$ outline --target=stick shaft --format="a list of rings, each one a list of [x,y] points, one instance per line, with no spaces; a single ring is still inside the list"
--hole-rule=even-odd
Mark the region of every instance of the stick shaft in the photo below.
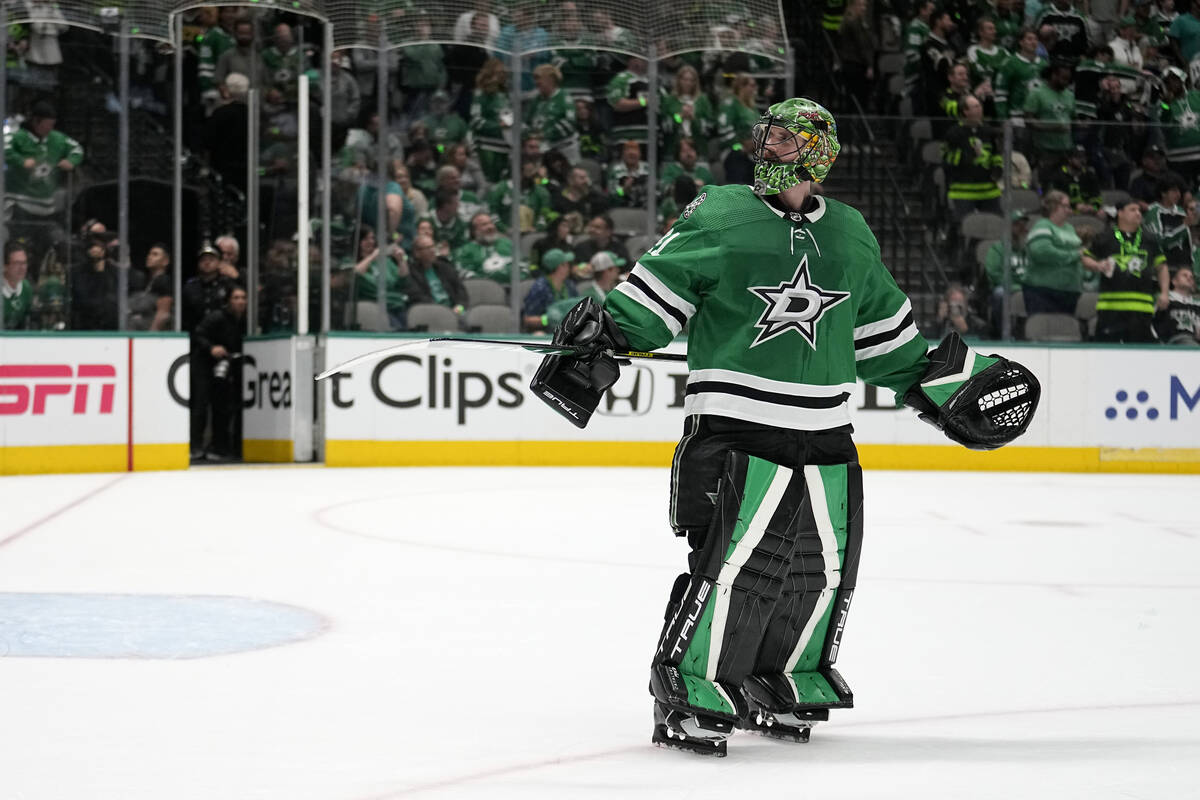
[[[433,346],[454,346],[482,348],[507,348],[520,349],[547,354],[560,354],[567,355],[580,352],[586,348],[569,345],[542,344],[534,341],[525,341],[456,337],[437,337],[428,339],[412,340],[358,356],[334,366],[317,376],[315,380],[322,380],[361,364],[377,361],[396,353],[415,348]],[[610,353],[617,359],[648,359],[677,362],[687,362],[686,354],[674,353],[623,350]]]

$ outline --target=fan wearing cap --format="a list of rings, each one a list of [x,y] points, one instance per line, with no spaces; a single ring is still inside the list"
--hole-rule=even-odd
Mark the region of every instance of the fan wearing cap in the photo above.
[[[569,252],[558,249],[551,249],[542,255],[540,275],[532,285],[522,304],[522,314],[523,326],[526,332],[538,332],[547,330],[551,326],[546,314],[551,305],[557,302],[578,297],[578,291],[571,274],[573,256]]]
[[[118,326],[118,266],[109,254],[110,235],[105,232],[94,231],[87,234],[84,239],[85,249],[82,259],[72,269],[69,285],[71,300],[71,330],[116,330]],[[130,278],[140,273],[130,272]]]
[[[1115,62],[1123,64],[1134,69],[1141,70],[1144,63],[1144,57],[1138,42],[1139,36],[1137,28],[1137,20],[1131,15],[1127,15],[1119,20],[1116,27],[1117,36],[1109,42],[1109,46],[1112,50]]]
[[[1076,145],[1069,153],[1065,163],[1055,170],[1051,170],[1043,176],[1042,186],[1047,189],[1057,189],[1066,193],[1072,202],[1076,214],[1095,214],[1100,208],[1103,202],[1098,174],[1087,164],[1087,150],[1081,145]]]
[[[426,127],[429,139],[439,154],[444,154],[450,146],[464,142],[468,134],[467,123],[451,108],[450,97],[446,91],[440,89],[434,92],[430,100],[430,112],[422,120]]]
[[[626,261],[610,251],[598,252],[587,262],[576,264],[573,273],[574,277],[588,282],[586,288],[579,286],[580,295],[551,303],[544,316],[545,328],[552,331],[557,328],[572,308],[585,299],[589,298],[598,303],[602,303],[607,296],[620,281],[620,267],[625,265]]]
[[[1142,153],[1140,163],[1142,172],[1130,181],[1129,193],[1140,202],[1144,211],[1148,210],[1149,206],[1157,201],[1159,184],[1165,179],[1176,183],[1181,186],[1186,185],[1183,176],[1168,167],[1164,149],[1159,144],[1150,144]]]
[[[230,292],[236,283],[220,273],[221,254],[212,244],[206,241],[198,252],[196,273],[183,284],[181,301],[183,330],[190,331],[208,314],[225,306]]]
[[[72,171],[83,161],[84,151],[78,142],[55,128],[57,117],[54,107],[45,100],[34,104],[30,114],[8,140],[5,150],[6,180],[6,202],[25,214],[38,218],[46,217],[57,212],[62,204],[58,194],[64,174]]]
[[[836,122],[827,108],[798,97],[772,105],[748,130],[754,185],[706,186],[601,304],[588,296],[569,310],[553,340],[578,350],[545,357],[530,386],[534,394],[576,427],[584,427],[620,373],[614,350],[652,351],[668,345],[687,328],[688,374],[682,393],[685,419],[671,474],[670,523],[690,549],[687,570],[674,581],[650,676],[656,744],[709,755],[723,755],[735,726],[787,740],[805,741],[812,723],[853,704],[852,691],[833,667],[855,583],[862,536],[862,476],[850,427],[850,400],[857,378],[889,388],[957,442],[980,449],[1001,446],[1025,429],[1036,401],[1036,380],[1017,364],[974,353],[955,335],[930,354],[914,323],[911,305],[882,262],[878,243],[858,210],[816,192],[841,150]],[[1004,386],[1013,391],[1002,412],[983,412],[980,400]],[[766,530],[742,537],[745,519],[763,520]]]
[[[1159,108],[1159,123],[1163,131],[1167,156],[1174,170],[1183,175],[1189,186],[1200,173],[1200,92],[1188,89],[1188,75],[1178,67],[1168,67],[1164,74],[1164,89]]]

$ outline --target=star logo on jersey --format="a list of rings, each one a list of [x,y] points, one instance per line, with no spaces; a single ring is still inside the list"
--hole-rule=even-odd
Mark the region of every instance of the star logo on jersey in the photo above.
[[[826,290],[811,282],[807,254],[800,262],[792,279],[775,287],[765,286],[747,288],[767,305],[755,326],[761,329],[751,346],[753,347],[791,330],[798,332],[812,348],[816,350],[816,327],[827,311],[850,297],[850,293]]]

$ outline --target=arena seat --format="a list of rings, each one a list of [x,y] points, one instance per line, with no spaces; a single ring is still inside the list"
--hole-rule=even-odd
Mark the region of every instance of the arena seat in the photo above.
[[[1032,341],[1049,342],[1079,342],[1083,340],[1079,322],[1074,315],[1058,313],[1038,313],[1029,316],[1025,323],[1024,330],[1026,338]]]
[[[469,278],[462,281],[468,296],[468,306],[473,307],[478,305],[491,304],[505,305],[506,297],[504,287],[490,278]]]
[[[470,332],[493,333],[515,333],[519,330],[515,314],[512,309],[505,305],[499,304],[483,304],[470,308],[467,312],[465,319],[466,330]]]
[[[407,325],[409,330],[422,330],[435,333],[457,332],[459,328],[458,315],[448,307],[432,303],[418,303],[409,307],[407,314]]]

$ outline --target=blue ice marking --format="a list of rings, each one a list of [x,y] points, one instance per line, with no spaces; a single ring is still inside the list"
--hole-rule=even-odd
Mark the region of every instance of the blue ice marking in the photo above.
[[[231,596],[0,593],[0,657],[120,658],[185,659],[229,654],[271,647],[312,638],[325,630],[325,619],[311,610],[272,602]]]

